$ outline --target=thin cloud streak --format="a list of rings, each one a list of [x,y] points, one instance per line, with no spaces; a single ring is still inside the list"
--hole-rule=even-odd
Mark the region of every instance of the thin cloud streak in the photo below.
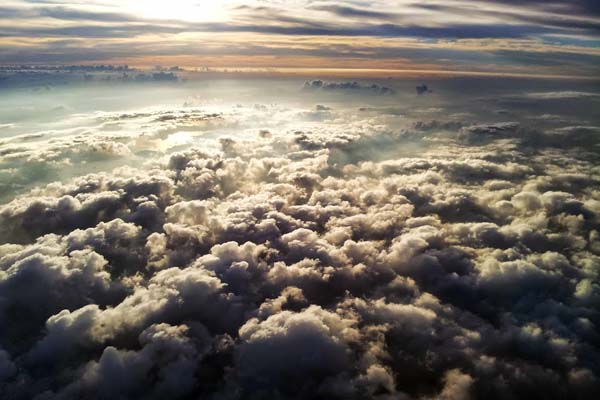
[[[221,59],[220,66],[235,67],[239,65],[225,65],[225,59],[270,55],[274,59],[296,57],[298,67],[311,67],[302,63],[304,57],[318,57],[324,65],[332,67],[342,58],[355,60],[353,67],[362,68],[363,62],[372,62],[375,69],[381,66],[380,60],[394,58],[401,64],[385,68],[405,68],[408,62],[415,68],[430,68],[432,64],[440,69],[470,69],[486,72],[494,65],[506,72],[522,73],[521,68],[544,66],[555,70],[542,73],[586,75],[597,74],[600,18],[594,2],[529,1],[516,3],[510,0],[490,2],[472,1],[438,1],[425,4],[412,1],[339,2],[303,1],[288,4],[278,1],[219,1],[206,5],[188,1],[175,1],[170,8],[157,1],[123,2],[102,1],[90,3],[18,0],[9,2],[0,9],[0,52],[4,64],[27,62],[42,62],[44,54],[52,63],[93,62],[118,62],[124,58],[142,60],[151,57],[201,57],[211,55]],[[422,44],[418,54],[408,46],[397,45],[390,50],[388,45],[363,47],[361,41],[384,41],[389,39],[398,41],[415,40]],[[485,41],[505,41],[506,48],[484,48]],[[328,47],[329,41],[345,41],[345,49]],[[212,43],[208,48],[192,41],[199,37]],[[279,42],[292,42],[302,40],[303,46],[278,45]],[[446,43],[463,43],[454,49]],[[86,41],[83,49],[76,41]],[[263,67],[277,67],[275,62]],[[524,40],[528,43],[526,48],[520,45]]]

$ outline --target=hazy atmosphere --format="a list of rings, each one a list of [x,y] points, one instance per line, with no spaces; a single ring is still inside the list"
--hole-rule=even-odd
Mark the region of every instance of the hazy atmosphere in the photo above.
[[[600,388],[600,8],[597,1],[253,1],[41,1],[5,0],[0,7],[0,398],[13,400],[212,399],[378,399],[382,400],[597,399]]]

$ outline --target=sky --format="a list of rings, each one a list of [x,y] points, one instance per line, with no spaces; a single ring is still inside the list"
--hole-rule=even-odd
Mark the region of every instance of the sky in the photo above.
[[[600,8],[594,0],[560,1],[412,1],[408,0],[344,1],[318,1],[236,0],[214,1],[176,0],[166,2],[157,0],[135,1],[94,0],[86,2],[5,0],[0,8],[0,59],[3,64],[42,63],[64,64],[91,63],[129,64],[134,66],[177,65],[189,67],[258,68],[321,68],[468,71],[493,73],[544,74],[589,77],[597,76],[600,53]]]

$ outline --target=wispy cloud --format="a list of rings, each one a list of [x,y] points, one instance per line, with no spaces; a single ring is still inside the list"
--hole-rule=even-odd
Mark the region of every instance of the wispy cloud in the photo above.
[[[81,2],[10,0],[0,9],[0,52],[4,63],[41,62],[39,54],[46,54],[51,62],[66,62],[81,61],[119,61],[126,54],[128,59],[142,60],[152,57],[184,56],[188,59],[210,53],[217,57],[252,57],[252,50],[259,56],[269,54],[275,58],[301,55],[321,58],[324,64],[331,64],[339,58],[356,59],[356,66],[367,59],[378,65],[380,59],[389,59],[393,53],[401,65],[412,60],[415,68],[423,67],[423,63],[437,64],[439,68],[453,68],[468,63],[472,69],[487,70],[491,62],[506,69],[543,65],[559,73],[568,71],[588,75],[597,74],[600,51],[600,8],[592,1],[534,1],[518,2],[510,0],[491,1],[437,1],[424,3],[412,1],[299,1],[292,4],[276,0],[258,1],[228,0],[208,3],[184,0],[166,3],[152,0],[132,2],[103,1]],[[419,55],[415,55],[414,46],[403,45],[410,40],[420,41]],[[399,44],[392,48],[384,42],[387,38],[397,40]],[[208,48],[197,42],[199,38],[212,44]],[[550,62],[555,55],[560,55],[560,64]],[[489,41],[502,44],[490,49]],[[332,42],[343,42],[344,46],[330,46]],[[563,54],[582,54],[581,59]],[[373,45],[373,40],[382,42],[381,46]],[[372,42],[366,50],[365,41]],[[303,67],[302,60],[298,59],[298,66]]]

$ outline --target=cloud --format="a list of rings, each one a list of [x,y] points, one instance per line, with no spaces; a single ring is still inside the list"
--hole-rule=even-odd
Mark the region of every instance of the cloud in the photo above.
[[[128,398],[381,398],[417,399],[522,398],[535,393],[543,398],[590,398],[598,389],[598,326],[600,242],[597,155],[590,140],[558,147],[555,137],[595,135],[596,118],[587,114],[589,125],[571,125],[552,118],[537,127],[527,117],[536,103],[509,104],[507,114],[498,115],[484,98],[463,99],[447,85],[464,90],[464,82],[438,80],[433,96],[414,96],[414,82],[401,82],[395,96],[361,96],[373,89],[370,85],[336,83],[322,108],[323,89],[300,91],[296,80],[290,84],[292,101],[222,107],[215,113],[211,104],[158,111],[145,109],[95,114],[87,120],[89,136],[101,136],[109,124],[123,124],[126,131],[144,131],[123,142],[129,152],[107,140],[72,141],[79,134],[64,132],[68,158],[77,153],[89,159],[95,151],[115,153],[130,165],[113,169],[112,157],[99,157],[97,172],[69,177],[14,195],[0,210],[0,385],[10,398],[67,399],[124,396]],[[23,164],[50,165],[66,156],[45,157],[56,139],[50,134],[37,137],[36,150],[26,146]],[[173,147],[148,146],[148,140],[160,143],[172,134],[196,127],[200,140]],[[305,112],[327,112],[327,118],[306,120]],[[529,93],[521,81],[511,90]],[[144,148],[147,160],[135,156]]]
[[[553,92],[540,92],[528,93],[526,97],[539,100],[545,100],[568,99],[574,99],[592,97],[596,97],[600,96],[598,93],[589,92],[569,91],[557,91]]]
[[[26,63],[104,63],[116,60],[149,65],[157,60],[166,65],[182,60],[191,67],[212,66],[235,68],[251,66],[260,68],[283,67],[374,69],[401,70],[406,69],[532,73],[531,66],[536,66],[535,73],[595,77],[598,54],[593,45],[598,39],[597,7],[590,1],[554,1],[548,2],[482,1],[421,3],[405,0],[399,3],[386,0],[375,1],[329,2],[302,1],[289,4],[253,0],[229,1],[207,7],[191,1],[179,0],[176,6],[161,10],[160,5],[110,1],[93,4],[16,0],[0,9],[0,35],[8,39],[0,48],[4,62],[19,65]],[[208,45],[198,49],[198,40]]]
[[[82,372],[78,380],[67,387],[62,395],[67,397],[79,395],[107,397],[116,396],[132,396],[143,392],[147,396],[158,397],[167,395],[176,398],[181,398],[190,393],[194,387],[194,374],[197,357],[202,357],[196,345],[187,335],[190,329],[186,326],[171,326],[167,324],[156,324],[149,327],[140,334],[139,341],[142,348],[138,351],[127,351],[119,350],[113,347],[107,347],[103,352],[99,360],[89,363]],[[158,378],[158,385],[147,380],[152,371]]]
[[[297,390],[319,391],[318,385],[325,383],[325,378],[339,374],[349,366],[350,354],[349,344],[357,339],[358,333],[353,327],[354,321],[342,319],[337,315],[324,310],[317,306],[312,306],[299,313],[281,312],[262,321],[250,320],[240,328],[240,337],[241,343],[237,360],[239,379],[245,385],[261,385],[259,390],[269,393],[275,388],[281,388],[284,395],[292,395]],[[311,383],[304,380],[307,376],[312,376]],[[297,362],[290,364],[289,357],[294,358]],[[311,385],[318,386],[310,389]]]
[[[445,376],[445,384],[443,390],[440,394],[440,399],[455,400],[467,400],[471,398],[470,391],[474,379],[470,376],[462,373],[458,370],[450,370]]]
[[[307,90],[339,91],[360,91],[370,93],[377,95],[389,95],[394,94],[394,90],[390,88],[373,83],[369,85],[353,81],[354,82],[324,82],[320,80],[306,81],[302,89]]]
[[[0,384],[9,378],[11,378],[16,372],[16,368],[14,364],[10,358],[10,356],[5,350],[0,350]]]

